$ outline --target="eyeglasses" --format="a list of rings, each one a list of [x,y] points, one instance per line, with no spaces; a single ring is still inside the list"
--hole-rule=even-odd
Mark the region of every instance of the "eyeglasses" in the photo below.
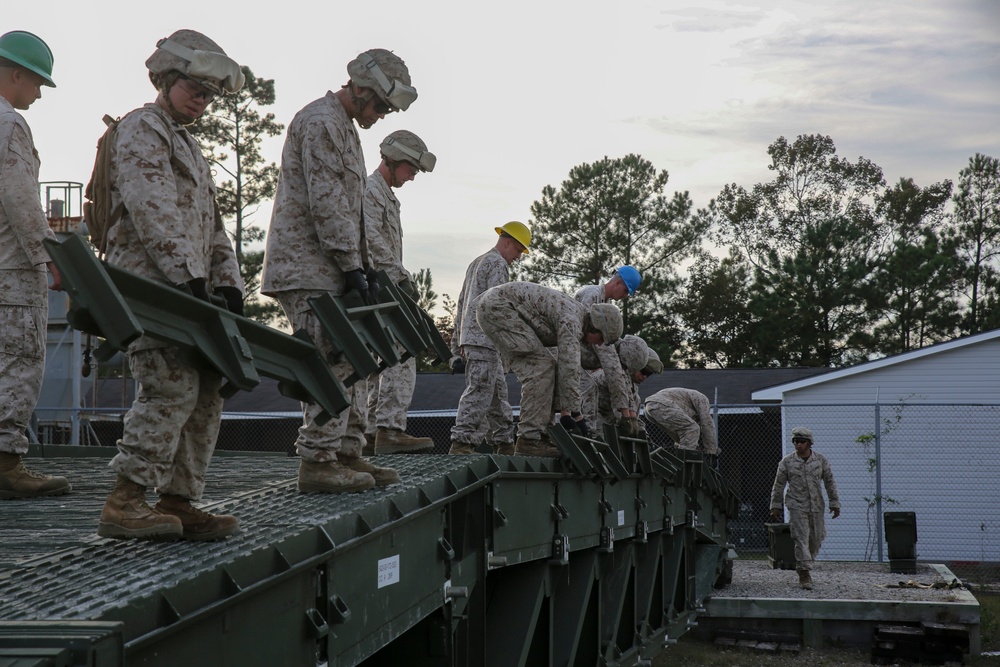
[[[375,112],[379,114],[386,114],[394,112],[398,110],[384,102],[380,100],[376,100],[373,106]]]
[[[179,84],[191,98],[196,100],[200,98],[206,103],[210,103],[217,97],[215,92],[201,85],[192,79],[182,75],[179,79]]]
[[[809,439],[805,438],[793,438],[792,441],[795,444],[804,444],[812,442]]]

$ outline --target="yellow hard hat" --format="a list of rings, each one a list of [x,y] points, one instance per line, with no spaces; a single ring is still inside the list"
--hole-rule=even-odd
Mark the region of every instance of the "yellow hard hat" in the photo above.
[[[524,248],[523,253],[527,254],[531,239],[531,233],[528,227],[522,223],[517,221],[512,221],[505,224],[501,227],[496,227],[495,230],[498,235],[505,233],[517,240]]]

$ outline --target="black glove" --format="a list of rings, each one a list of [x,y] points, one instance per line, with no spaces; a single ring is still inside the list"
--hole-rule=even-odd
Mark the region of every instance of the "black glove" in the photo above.
[[[368,287],[369,298],[371,304],[375,304],[379,303],[379,298],[380,286],[376,269],[368,269],[366,276]]]
[[[207,282],[205,278],[195,278],[183,283],[174,286],[179,290],[200,300],[211,303],[207,288]]]
[[[577,419],[573,416],[568,416],[564,415],[560,417],[560,423],[567,431],[571,433],[575,430],[585,437],[589,437],[589,430],[585,420],[581,419]],[[578,415],[581,413],[572,413]]]
[[[402,281],[398,285],[401,290],[415,302],[418,300],[419,296],[416,286],[411,279],[407,278]]]
[[[240,290],[232,286],[221,286],[215,289],[215,294],[221,297],[225,300],[227,309],[232,313],[244,317],[244,298]]]
[[[357,291],[366,305],[370,305],[369,294],[369,286],[363,269],[357,269],[346,272],[344,275],[348,290],[353,290]]]
[[[450,361],[450,366],[452,374],[464,374],[466,369],[466,362],[464,358],[460,356],[453,356]]]
[[[774,521],[779,523],[783,522],[783,513],[781,509],[773,509],[770,513],[771,517]]]
[[[576,425],[576,420],[570,416],[566,415],[561,415],[559,421],[563,428],[569,432],[571,432],[575,429]]]

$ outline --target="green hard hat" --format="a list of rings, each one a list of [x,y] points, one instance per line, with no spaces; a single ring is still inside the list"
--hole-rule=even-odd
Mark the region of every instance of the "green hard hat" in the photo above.
[[[55,88],[55,84],[51,77],[53,65],[53,56],[51,50],[46,43],[34,34],[24,31],[10,31],[0,37],[0,56],[41,76],[45,81],[45,85]]]

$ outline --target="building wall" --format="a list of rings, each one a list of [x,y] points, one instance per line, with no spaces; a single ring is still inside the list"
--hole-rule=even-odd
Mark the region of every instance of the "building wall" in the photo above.
[[[884,535],[879,511],[915,511],[918,525],[918,557],[923,560],[1000,561],[1000,485],[995,484],[1000,468],[1000,341],[990,340],[977,344],[960,347],[784,392],[782,404],[782,446],[784,454],[793,451],[789,435],[794,426],[808,426],[816,436],[815,448],[830,459],[844,506],[841,518],[827,521],[828,536],[820,558],[854,560],[878,555],[877,547]]]

